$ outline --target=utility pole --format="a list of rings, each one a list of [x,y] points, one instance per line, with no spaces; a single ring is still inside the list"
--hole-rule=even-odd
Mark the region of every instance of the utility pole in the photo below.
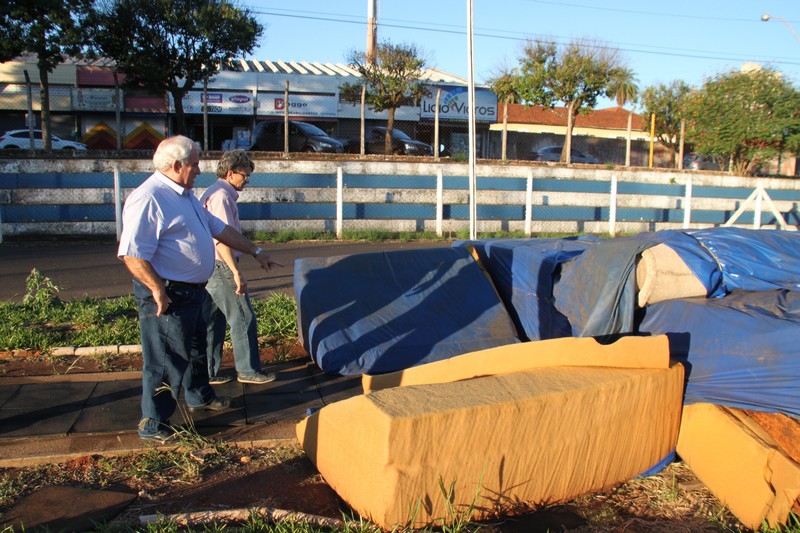
[[[366,45],[366,58],[368,64],[374,64],[374,57],[377,44],[377,23],[375,14],[377,6],[377,0],[367,0],[368,4],[367,42]]]

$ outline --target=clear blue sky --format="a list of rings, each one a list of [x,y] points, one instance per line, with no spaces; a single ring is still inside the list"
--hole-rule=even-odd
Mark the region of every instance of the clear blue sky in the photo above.
[[[484,82],[503,65],[513,67],[518,64],[521,46],[527,38],[548,37],[563,43],[582,38],[601,41],[620,50],[637,77],[640,88],[680,79],[698,87],[706,77],[740,67],[743,62],[770,64],[782,72],[796,85],[800,85],[800,44],[792,32],[800,32],[800,0],[676,0],[660,3],[624,0],[473,0],[474,72],[476,83]],[[265,27],[265,33],[252,59],[311,61],[343,63],[351,49],[365,50],[368,0],[242,0],[240,5],[250,9]],[[377,0],[378,38],[398,43],[413,43],[425,51],[429,65],[466,78],[468,73],[467,48],[467,0]],[[764,13],[786,20],[791,29],[781,20],[760,21]]]

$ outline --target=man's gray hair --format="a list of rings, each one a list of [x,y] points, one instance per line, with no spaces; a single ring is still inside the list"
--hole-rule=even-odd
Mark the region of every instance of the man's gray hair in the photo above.
[[[184,166],[188,161],[193,149],[201,152],[199,144],[187,137],[179,135],[164,139],[158,146],[154,154],[153,159],[154,166],[158,170],[163,170],[169,168],[177,161],[181,162]]]
[[[239,149],[224,152],[219,161],[216,173],[217,179],[226,179],[228,171],[246,170],[251,173],[254,169],[255,165],[245,150]]]

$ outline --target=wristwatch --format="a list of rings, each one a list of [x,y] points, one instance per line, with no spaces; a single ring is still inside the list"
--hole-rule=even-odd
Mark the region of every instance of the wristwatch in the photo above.
[[[256,247],[255,251],[254,252],[253,257],[257,257],[259,255],[264,252],[264,249],[260,247]]]

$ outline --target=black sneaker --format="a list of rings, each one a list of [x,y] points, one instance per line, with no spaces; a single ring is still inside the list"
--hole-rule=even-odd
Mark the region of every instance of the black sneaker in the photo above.
[[[145,418],[140,421],[137,431],[139,438],[146,441],[150,441],[164,443],[170,440],[176,435],[167,423],[158,423],[154,420],[149,418]]]
[[[231,403],[231,399],[224,396],[220,396],[203,405],[199,406],[188,406],[188,410],[191,412],[206,411],[220,411],[229,408]]]

